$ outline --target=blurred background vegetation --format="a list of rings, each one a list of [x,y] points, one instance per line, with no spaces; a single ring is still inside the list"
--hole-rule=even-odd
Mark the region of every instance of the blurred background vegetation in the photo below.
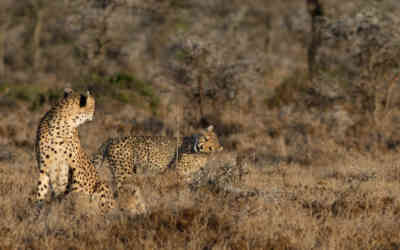
[[[0,0],[0,198],[0,248],[9,249],[259,249],[400,249],[400,171],[398,166],[400,143],[400,71],[400,5],[398,0],[75,0],[45,1],[41,0]],[[189,135],[212,123],[224,148],[223,152],[214,155],[205,168],[198,173],[198,182],[179,186],[174,175],[138,176],[132,183],[131,188],[141,187],[151,210],[147,215],[137,215],[119,211],[104,217],[90,215],[94,210],[72,195],[60,201],[53,202],[38,215],[35,204],[29,201],[36,189],[38,174],[34,151],[36,129],[41,118],[61,96],[66,86],[79,91],[91,90],[96,98],[95,119],[79,128],[81,143],[90,155],[109,137],[131,134],[152,135]],[[102,180],[111,181],[111,173],[105,168],[98,170]],[[117,200],[129,207],[131,200],[128,193]]]
[[[123,116],[126,123],[120,124],[117,116],[108,131],[111,135],[126,132],[174,133],[178,130],[183,133],[215,123],[226,149],[240,153],[256,152],[253,160],[262,162],[291,161],[307,164],[333,153],[320,145],[328,142],[338,147],[350,148],[369,153],[397,150],[400,143],[398,102],[399,88],[398,72],[400,56],[399,7],[396,0],[336,1],[313,0],[295,1],[262,0],[240,1],[148,0],[82,0],[60,1],[27,0],[21,1],[1,0],[0,8],[0,107],[5,112],[25,105],[32,112],[43,113],[48,105],[59,98],[64,87],[71,87],[78,90],[90,89],[96,95],[100,120],[104,113],[120,113],[122,105],[136,111]],[[0,126],[0,130],[7,131],[4,121]]]

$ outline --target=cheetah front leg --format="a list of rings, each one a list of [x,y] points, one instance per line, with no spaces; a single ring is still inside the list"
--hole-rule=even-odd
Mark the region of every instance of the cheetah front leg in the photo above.
[[[63,163],[58,160],[56,156],[46,158],[39,161],[39,166],[40,172],[37,190],[36,199],[39,203],[45,200],[48,193],[51,188],[52,197],[57,197],[61,195],[66,193],[68,184],[69,174],[69,167],[67,163]]]
[[[54,185],[57,184],[52,182],[54,181],[57,174],[52,170],[58,167],[55,165],[57,161],[54,157],[46,156],[46,158],[42,157],[39,158],[38,165],[40,173],[39,176],[36,199],[39,203],[43,202],[48,194],[50,189],[54,189]]]
[[[60,197],[64,195],[68,192],[67,188],[68,186],[70,175],[69,171],[70,169],[68,164],[66,163],[62,164],[62,163],[58,165],[58,166],[50,168],[51,169],[50,174],[50,181],[54,194],[55,197]]]
[[[48,174],[44,169],[40,169],[40,173],[37,187],[36,200],[38,203],[42,203],[44,201],[49,190],[50,183],[50,179]]]

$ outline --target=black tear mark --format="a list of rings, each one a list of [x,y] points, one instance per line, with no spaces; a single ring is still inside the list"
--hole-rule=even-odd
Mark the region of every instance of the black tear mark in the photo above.
[[[64,98],[66,98],[70,95],[72,91],[64,91]]]
[[[87,97],[83,95],[80,95],[80,107],[85,107],[87,103]]]

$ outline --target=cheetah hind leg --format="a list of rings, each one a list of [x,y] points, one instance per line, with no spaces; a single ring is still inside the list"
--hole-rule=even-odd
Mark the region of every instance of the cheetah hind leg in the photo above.
[[[116,197],[118,198],[120,194],[120,193],[124,192],[124,186],[130,181],[132,176],[136,175],[136,165],[132,164],[125,164],[124,162],[120,161],[113,161],[111,162],[111,166],[113,177],[113,186],[116,191]]]
[[[126,211],[135,214],[143,214],[147,213],[147,207],[146,202],[142,193],[140,184],[134,175],[128,175],[127,172],[123,172],[123,174],[119,173],[120,174],[115,175],[115,180],[116,184],[119,207],[122,211]]]
[[[101,212],[104,213],[108,212],[111,209],[115,208],[115,201],[113,197],[113,195],[109,187],[106,183],[100,181],[96,183],[96,187],[93,195],[96,201],[98,202],[99,206]]]
[[[143,214],[147,213],[147,209],[146,202],[142,194],[141,190],[137,187],[133,190],[132,194],[132,198],[130,206],[130,212],[137,214]]]
[[[134,185],[135,186],[131,186],[122,192],[120,192],[119,202],[120,210],[128,212],[134,214],[146,214],[148,211],[147,207],[146,202],[140,188],[138,186]]]
[[[112,171],[113,177],[113,185],[116,192],[116,197],[118,201],[120,209],[123,210],[128,211],[134,214],[142,214],[147,213],[147,208],[146,203],[139,186],[134,179],[138,165],[133,164],[133,160],[127,159],[130,164],[126,164],[126,162],[119,160],[111,160],[110,163]]]
[[[136,202],[135,205],[135,211],[133,211],[140,214],[144,213],[147,213],[147,209],[146,202],[144,198],[140,189],[138,188],[136,188],[134,193],[133,196],[134,197]]]

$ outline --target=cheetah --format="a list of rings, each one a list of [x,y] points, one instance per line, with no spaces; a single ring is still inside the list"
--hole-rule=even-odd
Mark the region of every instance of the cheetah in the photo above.
[[[219,142],[218,138],[211,125],[207,129],[196,135],[181,138],[160,136],[130,136],[110,139],[103,144],[92,158],[92,162],[97,166],[102,166],[104,160],[108,160],[116,185],[117,192],[120,190],[126,178],[135,174],[140,171],[144,172],[148,170],[152,171],[161,172],[167,169],[173,169],[177,171],[179,177],[184,181],[188,181],[191,175],[205,166],[211,153],[223,151],[223,148]]]
[[[50,190],[52,197],[60,197],[72,191],[82,192],[88,194],[99,201],[100,210],[103,212],[113,207],[113,201],[112,194],[108,185],[99,180],[95,167],[91,163],[89,158],[80,144],[80,140],[78,132],[78,127],[84,123],[93,119],[95,108],[95,101],[93,96],[88,91],[85,95],[77,93],[68,88],[64,90],[64,97],[55,104],[44,116],[41,120],[37,131],[36,148],[36,155],[38,166],[40,173],[37,187],[36,200],[39,204],[42,204]]]

